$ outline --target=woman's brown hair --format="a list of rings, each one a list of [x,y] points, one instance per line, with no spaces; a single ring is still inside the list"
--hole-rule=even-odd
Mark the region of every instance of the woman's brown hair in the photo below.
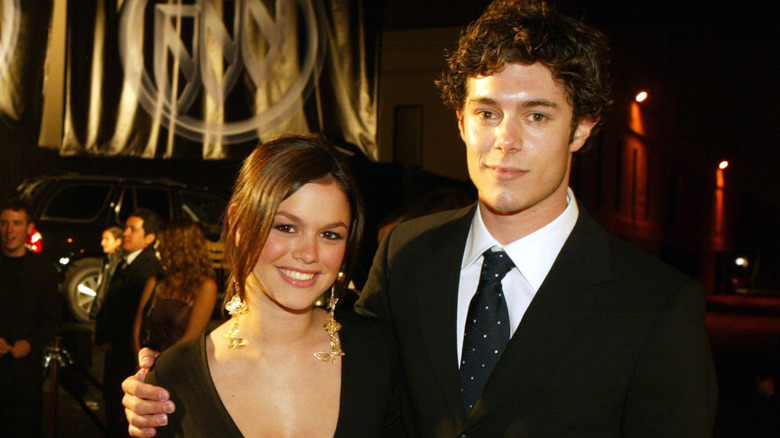
[[[182,301],[189,302],[194,298],[194,293],[204,277],[214,278],[215,274],[208,253],[206,240],[199,226],[193,221],[186,218],[171,220],[163,224],[157,236],[158,238],[157,248],[164,270],[164,283],[165,295]]]

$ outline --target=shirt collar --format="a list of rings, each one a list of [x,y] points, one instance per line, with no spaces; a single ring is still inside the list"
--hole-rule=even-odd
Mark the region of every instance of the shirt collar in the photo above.
[[[140,249],[129,253],[126,257],[126,261],[128,265],[132,263],[140,254],[143,250],[144,249]]]
[[[482,219],[479,203],[472,221],[464,252],[461,268],[462,270],[477,262],[485,251],[494,247],[504,250],[534,289],[538,290],[577,221],[579,212],[573,192],[569,187],[567,191],[567,208],[554,220],[538,230],[507,245],[501,245],[490,233],[485,226]]]

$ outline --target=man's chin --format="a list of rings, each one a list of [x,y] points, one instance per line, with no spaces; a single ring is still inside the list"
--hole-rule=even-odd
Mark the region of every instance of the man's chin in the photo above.
[[[481,206],[496,215],[507,216],[522,212],[526,207],[515,199],[509,199],[500,196],[498,197],[487,201],[483,199],[480,200]]]

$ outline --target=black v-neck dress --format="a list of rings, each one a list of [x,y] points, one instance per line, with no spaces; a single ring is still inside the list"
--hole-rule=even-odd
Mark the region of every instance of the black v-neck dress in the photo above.
[[[344,311],[336,313],[337,320],[343,325],[339,335],[345,355],[342,359],[342,381],[339,416],[335,437],[399,437],[403,435],[399,412],[398,393],[398,364],[394,347],[386,330],[378,320]],[[157,359],[154,367],[145,381],[163,387],[169,391],[176,406],[176,411],[168,416],[168,425],[157,429],[158,437],[219,437],[230,438],[243,436],[222,403],[210,375],[206,353],[206,333],[198,338],[168,349]]]

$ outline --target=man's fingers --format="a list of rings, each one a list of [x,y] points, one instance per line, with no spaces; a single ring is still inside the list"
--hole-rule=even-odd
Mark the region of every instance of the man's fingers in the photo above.
[[[148,417],[160,414],[172,413],[175,409],[174,403],[169,400],[155,401],[157,400],[144,399],[127,394],[125,394],[122,399],[122,403],[126,410],[136,415]],[[147,426],[145,422],[142,427],[153,427],[161,424],[156,423],[152,426]]]
[[[134,375],[129,377],[122,382],[122,388],[125,394],[130,396],[134,396],[140,399],[154,401],[165,401],[170,399],[170,395],[164,388],[144,383],[143,380],[146,376],[147,372],[143,368]],[[162,411],[160,412],[153,412],[156,413],[163,413]],[[131,408],[130,406],[125,406]]]
[[[154,362],[155,358],[159,356],[160,353],[149,348],[145,347],[139,351],[138,358],[139,367],[148,369],[151,368]]]
[[[148,348],[144,348],[139,352],[138,359],[141,368],[136,374],[125,379],[122,384],[122,388],[125,393],[122,402],[125,407],[126,416],[129,424],[128,431],[131,436],[140,437],[149,437],[156,436],[156,427],[167,425],[167,414],[175,411],[175,406],[170,400],[170,394],[163,388],[144,383],[145,378],[155,359],[160,354]]]
[[[143,419],[143,417],[134,415],[133,412],[128,409],[125,409],[126,415],[130,423],[128,428],[128,432],[130,436],[137,437],[152,437],[156,436],[156,429],[152,427],[151,428],[147,427],[138,426],[139,420],[137,419]],[[161,421],[167,423],[167,417]]]
[[[129,377],[125,379],[122,383],[122,388],[124,393],[131,395],[136,395],[136,390],[138,386],[142,385],[146,375],[147,371],[141,368],[136,374]]]
[[[129,424],[139,429],[145,429],[154,428],[167,425],[168,421],[167,414],[160,414],[140,415],[130,408],[126,408],[125,411],[127,419]],[[154,403],[160,404],[166,402],[142,402],[142,405]],[[154,407],[153,409],[158,409],[158,407]],[[148,434],[143,436],[149,436]]]
[[[141,429],[131,425],[128,428],[128,432],[130,436],[135,437],[152,437],[156,436],[156,429]]]

